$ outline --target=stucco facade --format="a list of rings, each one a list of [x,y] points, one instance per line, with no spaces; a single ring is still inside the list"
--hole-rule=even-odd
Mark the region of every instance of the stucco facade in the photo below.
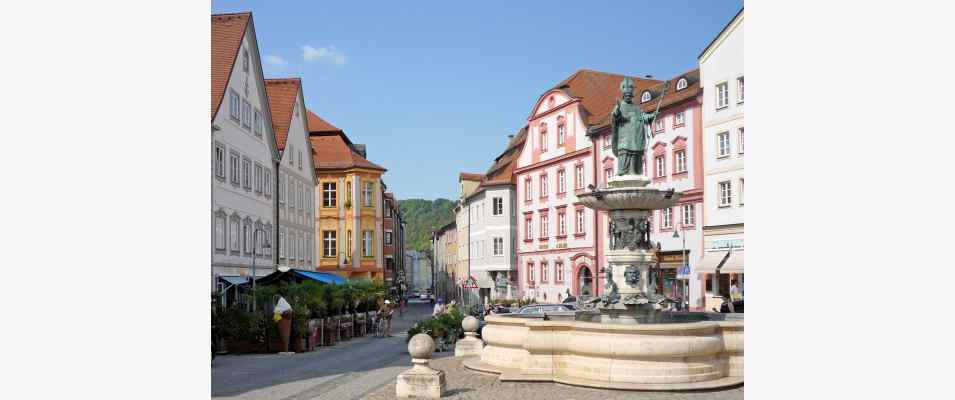
[[[718,303],[713,296],[728,296],[730,282],[737,279],[740,289],[744,287],[743,273],[744,239],[744,111],[743,81],[744,71],[743,52],[744,14],[742,9],[704,51],[699,58],[702,86],[705,94],[702,102],[704,186],[704,250],[702,266],[695,273],[703,284],[697,289],[699,294],[706,299],[706,304],[699,304],[709,310]],[[714,272],[717,266],[721,266],[721,278],[717,283]],[[732,251],[728,258],[724,257],[731,247]]]
[[[263,276],[273,271],[272,251],[263,246],[275,227],[273,199],[274,193],[274,163],[278,158],[257,43],[251,13],[212,15],[213,35],[213,97],[211,147],[211,198],[212,289],[216,290],[217,276],[249,276],[252,272],[254,237],[256,260],[256,275]]]
[[[454,283],[451,277],[451,273],[458,264],[458,251],[456,222],[452,222],[432,232],[432,245],[433,261],[435,269],[434,276],[434,290],[437,297],[447,298],[452,291]]]

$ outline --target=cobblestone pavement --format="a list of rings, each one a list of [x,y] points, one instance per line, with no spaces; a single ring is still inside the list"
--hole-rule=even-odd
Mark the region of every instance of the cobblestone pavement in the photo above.
[[[463,367],[461,358],[444,358],[431,361],[432,367],[446,372],[447,394],[443,399],[478,399],[501,400],[511,399],[530,400],[592,400],[620,399],[675,400],[693,400],[697,399],[716,400],[742,400],[744,396],[743,386],[721,390],[685,392],[638,392],[589,388],[553,383],[499,382],[496,374],[477,373]],[[376,400],[395,399],[395,383],[393,379],[389,384],[369,394],[363,398]]]
[[[392,333],[395,337],[385,338],[376,338],[370,335],[319,349],[313,352],[284,356],[275,354],[231,355],[219,356],[212,362],[212,377],[211,394],[214,399],[239,399],[246,400],[269,399],[295,400],[302,399],[330,399],[339,400],[364,398],[367,394],[389,383],[393,384],[398,374],[410,366],[404,332],[415,320],[430,316],[431,308],[430,303],[410,303],[404,315],[393,320]]]

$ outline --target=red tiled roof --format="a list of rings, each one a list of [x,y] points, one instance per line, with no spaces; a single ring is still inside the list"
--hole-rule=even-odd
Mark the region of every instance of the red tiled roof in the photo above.
[[[507,147],[503,153],[496,158],[494,162],[485,175],[485,178],[481,185],[482,186],[501,184],[515,184],[513,172],[516,167],[516,162],[526,138],[527,128],[526,126],[519,130],[517,134],[509,142]]]
[[[251,11],[242,13],[222,14],[215,14],[211,16],[211,117],[214,118],[220,106],[227,85],[245,33],[247,24],[252,20]]]
[[[386,169],[365,159],[351,149],[344,139],[344,134],[340,132],[336,133],[313,133],[308,137],[314,151],[313,158],[316,169],[337,169],[360,168],[374,169],[382,171],[386,171]]]
[[[321,118],[309,110],[307,114],[308,130],[311,132],[329,132],[342,131],[340,128],[336,127],[330,123]]]
[[[284,150],[286,143],[291,122],[294,105],[297,99],[298,92],[301,87],[301,82],[300,78],[287,78],[283,79],[266,79],[265,83],[272,119],[273,130],[278,150]]]
[[[586,112],[584,120],[587,125],[596,126],[606,124],[607,118],[620,94],[619,86],[625,76],[617,74],[582,69],[572,75],[556,85],[551,89],[559,89],[564,91],[572,97],[579,99]],[[662,81],[631,76],[634,83],[635,96],[639,96],[642,91],[654,85],[661,83]]]
[[[461,172],[459,175],[459,180],[479,181],[483,179],[484,175],[477,173],[473,173]]]
[[[702,90],[699,84],[700,78],[699,67],[682,74],[677,75],[673,78],[663,83],[655,85],[649,88],[652,96],[650,101],[642,104],[641,107],[645,112],[652,112],[656,110],[660,95],[664,88],[666,82],[670,84],[667,89],[662,102],[660,106],[662,110],[669,106],[697,96]],[[677,82],[682,78],[687,78],[687,87],[681,90],[677,91]],[[638,101],[642,92],[635,92],[635,101]]]

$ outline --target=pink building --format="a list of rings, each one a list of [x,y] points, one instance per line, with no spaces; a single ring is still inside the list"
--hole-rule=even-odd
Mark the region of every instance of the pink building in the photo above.
[[[527,136],[514,172],[517,192],[518,254],[518,270],[519,296],[542,302],[558,302],[564,299],[568,291],[576,296],[599,296],[602,290],[603,278],[601,273],[603,252],[606,248],[606,218],[596,218],[594,211],[584,207],[576,197],[591,184],[604,185],[605,177],[597,166],[605,165],[599,150],[595,153],[588,133],[600,137],[609,132],[608,116],[619,93],[619,84],[625,76],[588,70],[580,70],[544,93],[535,104],[527,121]],[[638,94],[662,81],[632,77]]]
[[[700,79],[699,68],[671,78],[661,104],[660,97],[663,93],[664,83],[635,91],[635,101],[639,101],[645,112],[654,112],[660,104],[660,113],[650,129],[653,137],[649,140],[644,169],[645,173],[652,178],[651,187],[662,189],[672,188],[683,193],[679,205],[670,209],[655,211],[651,218],[653,232],[650,239],[659,245],[657,256],[661,270],[658,279],[658,291],[672,297],[684,298],[690,288],[689,305],[695,309],[701,308],[700,290],[695,290],[700,283],[698,279],[680,275],[680,267],[686,264],[694,271],[700,262],[703,248],[702,231],[703,176],[702,161],[703,153],[702,130],[702,90],[699,84]],[[593,136],[599,144],[597,152],[600,171],[600,186],[606,186],[606,180],[616,172],[615,160],[610,143],[610,129],[602,129]],[[606,213],[600,213],[600,225],[607,226]],[[609,249],[606,243],[601,243],[601,254]]]

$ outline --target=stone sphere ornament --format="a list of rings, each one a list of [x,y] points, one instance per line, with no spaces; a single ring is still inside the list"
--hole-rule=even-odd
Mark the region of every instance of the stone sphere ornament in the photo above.
[[[413,359],[431,359],[435,346],[433,339],[428,334],[420,333],[413,336],[408,343],[408,351]]]
[[[468,316],[463,319],[462,326],[465,332],[476,332],[479,326],[479,322],[478,319],[472,316]]]

